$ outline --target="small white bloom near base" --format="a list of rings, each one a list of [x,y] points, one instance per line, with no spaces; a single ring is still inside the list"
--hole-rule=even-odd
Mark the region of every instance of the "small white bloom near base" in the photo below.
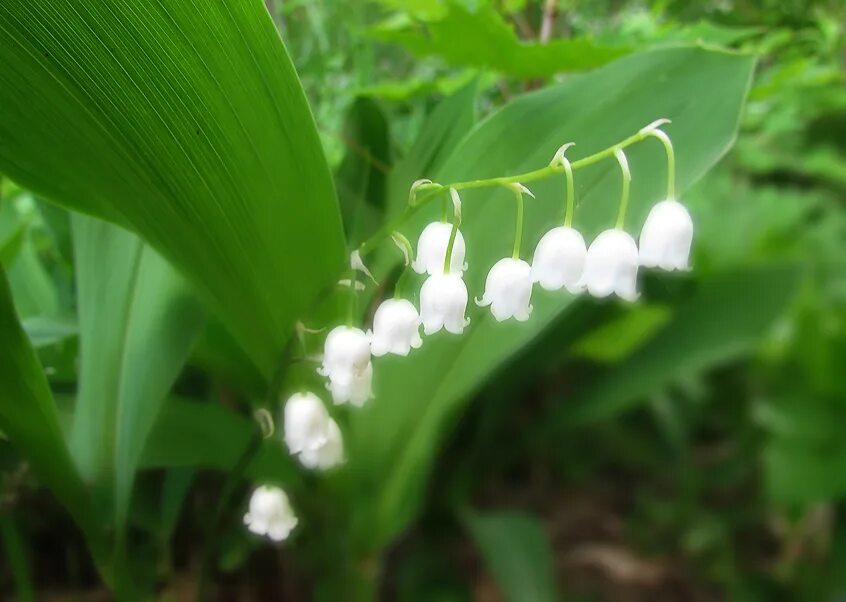
[[[561,226],[552,229],[543,236],[536,247],[532,264],[532,280],[539,283],[544,289],[551,291],[560,290],[563,286],[571,293],[576,294],[582,292],[584,286],[582,282],[587,251],[586,244],[581,234],[571,227]]]
[[[689,258],[693,234],[693,222],[688,210],[680,203],[674,200],[666,200],[656,204],[651,210],[644,224],[639,241],[640,265],[647,267],[657,267],[667,271],[689,269]]]
[[[481,299],[476,299],[477,306],[490,306],[492,314],[498,322],[513,317],[520,322],[528,320],[532,310],[530,303],[532,288],[532,270],[528,263],[519,259],[505,258],[498,261],[491,269],[487,277],[484,294]]]
[[[611,229],[603,232],[593,241],[588,250],[585,265],[584,281],[590,294],[600,298],[615,294],[624,300],[633,301],[637,299],[638,248],[630,234],[618,229]]]
[[[349,384],[356,376],[361,374],[370,364],[370,346],[369,337],[361,329],[345,326],[338,326],[331,331],[327,337],[324,346],[324,354],[322,367],[318,369],[318,373],[342,384]]]
[[[329,418],[326,427],[326,437],[323,444],[315,448],[303,450],[299,455],[299,459],[303,466],[310,469],[324,470],[328,470],[344,462],[343,441],[339,427],[333,419]]]
[[[381,303],[374,314],[372,331],[368,333],[371,340],[371,353],[375,356],[382,356],[388,353],[405,356],[410,352],[411,348],[418,348],[423,344],[419,332],[420,321],[418,312],[412,303],[405,299],[387,299]]]
[[[305,468],[326,470],[343,462],[343,442],[340,430],[335,422],[329,415],[322,401],[312,393],[298,393],[290,397],[286,403],[284,411],[284,439],[290,453],[296,456]]]
[[[287,496],[283,490],[275,487],[262,486],[253,491],[249,504],[249,510],[244,517],[244,523],[250,531],[258,535],[266,536],[276,542],[286,540],[299,521],[294,513]]]
[[[452,224],[443,222],[434,222],[426,225],[418,240],[417,255],[411,266],[417,273],[440,274],[444,271],[444,265],[446,253],[452,229]],[[465,254],[465,242],[460,230],[458,230],[454,241],[450,263],[450,273],[459,274],[468,268],[464,262]]]
[[[338,405],[350,404],[355,406],[360,407],[372,397],[372,376],[373,374],[372,363],[368,362],[365,368],[361,371],[356,373],[351,380],[347,381],[339,379],[330,378],[326,386],[332,396],[334,403]]]
[[[466,285],[460,275],[436,273],[427,278],[420,291],[420,300],[421,304],[420,319],[426,335],[430,335],[444,329],[453,334],[461,334],[470,321],[465,315],[468,298],[468,293]]]

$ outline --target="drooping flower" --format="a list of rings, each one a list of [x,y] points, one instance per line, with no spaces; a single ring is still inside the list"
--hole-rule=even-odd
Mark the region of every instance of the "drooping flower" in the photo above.
[[[423,344],[419,332],[419,315],[413,304],[405,299],[387,299],[381,303],[374,314],[372,331],[368,333],[371,339],[371,351],[374,356],[382,356],[388,353],[405,356],[409,353],[411,348],[418,348]]]
[[[372,363],[368,362],[364,369],[354,374],[352,379],[347,381],[345,380],[331,378],[327,384],[327,388],[331,393],[333,400],[336,405],[341,405],[349,403],[355,406],[359,407],[372,397],[372,378],[373,372],[372,367]]]
[[[500,260],[492,267],[487,276],[484,295],[481,299],[476,299],[477,306],[491,306],[491,312],[497,321],[503,321],[512,317],[519,321],[524,321],[528,320],[532,310],[530,303],[532,287],[532,270],[528,263],[522,260],[513,258],[505,258]]]
[[[251,532],[259,535],[266,536],[272,540],[277,542],[285,540],[296,526],[298,522],[285,492],[277,487],[267,486],[261,486],[254,490],[249,501],[249,510],[244,517],[244,523]]]
[[[411,266],[418,274],[426,273],[430,275],[441,274],[444,270],[444,263],[449,240],[451,235],[452,224],[441,222],[434,222],[427,225],[419,237],[416,257]],[[450,263],[450,273],[460,273],[468,268],[464,261],[465,255],[465,242],[460,230],[458,230],[454,241]]]
[[[634,240],[628,233],[618,229],[609,229],[599,234],[589,247],[586,257],[584,279],[588,292],[595,297],[606,297],[614,293],[624,300],[633,301],[637,299],[638,248]]]
[[[437,273],[428,277],[421,288],[420,295],[421,308],[420,317],[426,335],[434,334],[443,328],[454,334],[461,334],[470,321],[469,318],[465,318],[465,313],[468,297],[467,287],[460,275],[454,273],[450,274]]]
[[[298,454],[305,451],[317,449],[326,444],[328,437],[328,424],[331,419],[322,401],[311,392],[293,394],[285,404],[284,413],[284,436],[285,442],[291,454]]]
[[[338,326],[331,331],[327,337],[324,346],[324,354],[322,367],[318,369],[318,373],[329,378],[331,381],[346,385],[350,383],[370,365],[370,346],[369,337],[361,329],[345,326]]]
[[[544,289],[552,291],[558,290],[564,287],[571,293],[576,294],[582,291],[584,287],[582,280],[587,250],[584,239],[578,231],[570,227],[562,226],[548,231],[540,240],[535,251],[532,264],[532,280],[539,283]]]
[[[315,448],[303,450],[299,456],[300,461],[306,468],[322,470],[328,470],[340,464],[344,461],[343,443],[341,432],[337,424],[332,418],[328,418],[326,433],[326,438],[323,444]]]
[[[658,203],[652,208],[644,224],[639,241],[639,251],[640,265],[647,267],[658,267],[664,270],[689,270],[689,258],[693,234],[693,223],[689,212],[682,204],[675,200],[669,199]]]

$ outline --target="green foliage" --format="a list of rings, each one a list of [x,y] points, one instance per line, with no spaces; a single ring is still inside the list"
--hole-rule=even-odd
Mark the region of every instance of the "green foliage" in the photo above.
[[[752,58],[696,49],[655,51],[626,58],[602,69],[516,100],[492,116],[460,142],[433,179],[449,182],[523,171],[546,164],[563,141],[578,141],[571,158],[577,159],[626,137],[662,115],[674,120],[676,126],[669,130],[679,150],[679,186],[686,187],[722,155],[732,140],[753,64]],[[386,357],[375,376],[376,399],[351,417],[350,456],[359,487],[353,508],[369,546],[381,546],[405,525],[417,508],[431,463],[450,417],[459,413],[469,394],[563,312],[573,298],[537,292],[531,321],[526,324],[495,323],[481,312],[470,312],[473,327],[460,338],[431,337],[411,361]],[[463,232],[472,257],[465,278],[471,291],[482,290],[487,269],[508,252],[513,220],[509,195],[503,191],[469,192],[465,195]],[[619,181],[618,167],[612,160],[577,173],[577,225],[588,237],[612,225]],[[657,146],[642,143],[628,152],[633,172],[642,176],[633,182],[631,223],[640,224],[650,204],[661,196],[665,160]],[[563,181],[532,184],[537,200],[531,200],[525,225],[536,237],[526,241],[529,250],[542,234],[562,218]],[[425,222],[438,219],[438,206],[416,217],[406,231],[412,238]],[[674,86],[656,97],[654,93],[660,82],[673,78]],[[591,98],[603,97],[602,105],[593,104]],[[709,115],[707,125],[700,116]]]
[[[71,2],[28,2],[5,2],[0,10],[0,58],[11,68],[0,71],[0,140],[0,168],[17,181],[52,200],[134,229],[178,268],[203,292],[267,379],[273,375],[297,316],[335,279],[343,263],[343,237],[331,182],[310,112],[291,63],[260,3],[254,1],[235,8],[207,0],[190,4],[173,1],[141,6],[129,1],[116,2],[107,10]]]

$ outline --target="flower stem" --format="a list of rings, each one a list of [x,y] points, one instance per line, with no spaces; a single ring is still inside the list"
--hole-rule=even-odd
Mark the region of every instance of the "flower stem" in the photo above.
[[[523,194],[519,189],[515,188],[516,208],[516,219],[514,244],[512,254],[512,259],[519,259],[522,238],[523,226],[524,204]]]
[[[622,149],[618,147],[614,152],[620,166],[622,174],[622,182],[621,195],[616,225],[617,230],[623,228],[628,205],[629,197],[631,176],[626,155]]]
[[[566,175],[567,180],[565,213],[564,220],[564,226],[571,227],[574,215],[575,207],[575,201],[574,180],[572,167],[570,163],[566,158],[562,158],[562,162]]]
[[[456,189],[453,187],[449,188],[452,199],[454,208],[454,219],[444,259],[443,273],[446,274],[450,273],[451,261],[454,244],[457,234],[458,229],[461,224],[462,218],[461,201]]]
[[[667,199],[675,199],[675,180],[676,172],[674,150],[672,143],[668,135],[660,129],[653,129],[649,131],[649,135],[656,138],[661,141],[665,149],[667,157]]]
[[[356,288],[357,282],[357,271],[354,269],[350,269],[350,297],[348,305],[347,326],[354,327],[357,310],[357,292]]]
[[[567,170],[559,164],[554,164],[517,175],[465,181],[436,187],[432,186],[430,190],[421,193],[414,203],[407,206],[403,213],[385,225],[360,245],[359,250],[362,256],[372,251],[387,237],[409,219],[421,208],[448,189],[463,190],[521,183],[525,184],[531,182],[546,179]],[[615,155],[616,151],[624,149],[651,136],[656,136],[660,138],[656,124],[665,123],[667,120],[661,120],[609,147],[571,163],[570,166],[573,171],[595,164],[605,159]]]

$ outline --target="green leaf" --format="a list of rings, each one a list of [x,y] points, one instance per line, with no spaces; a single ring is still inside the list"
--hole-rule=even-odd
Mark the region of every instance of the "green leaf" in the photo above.
[[[551,546],[543,527],[535,517],[521,512],[502,511],[483,514],[468,512],[464,517],[464,522],[482,555],[489,570],[506,600],[513,602],[553,602],[557,599]]]
[[[109,483],[114,488],[117,524],[122,526],[127,511],[135,472],[144,444],[163,402],[185,362],[204,322],[204,315],[194,298],[193,292],[171,266],[135,235],[109,223],[76,214],[72,221],[76,263],[80,341],[80,366],[79,387],[72,438],[72,450],[85,479]]]
[[[431,179],[444,183],[523,172],[546,165],[562,143],[576,141],[570,156],[573,161],[616,143],[659,117],[674,120],[667,128],[676,148],[680,192],[698,178],[725,152],[732,142],[754,64],[752,57],[695,48],[663,49],[625,58],[593,73],[572,77],[563,83],[515,100],[473,129]],[[572,304],[572,296],[536,291],[533,297],[534,312],[529,323],[497,323],[486,312],[472,306],[468,310],[473,323],[461,338],[441,333],[430,338],[408,358],[381,357],[374,362],[375,400],[352,416],[348,445],[351,469],[357,471],[356,503],[351,511],[358,513],[364,547],[378,547],[391,538],[411,518],[423,492],[427,473],[440,442],[460,413],[467,397],[485,380],[534,339]],[[462,229],[468,248],[466,280],[472,298],[483,290],[486,273],[497,260],[509,254],[513,238],[514,204],[510,192],[499,190],[465,191]],[[577,209],[575,223],[588,240],[614,223],[620,184],[619,168],[612,159],[576,172]],[[634,179],[627,228],[638,231],[651,205],[663,196],[667,161],[658,142],[646,141],[627,150]],[[528,258],[539,238],[562,218],[564,178],[531,183],[538,200],[527,201],[523,256]],[[424,208],[404,232],[413,241],[426,222],[438,219],[438,202]]]
[[[177,400],[170,400],[164,407],[146,445],[141,462],[143,469],[187,466],[228,471],[234,467],[255,432],[256,424],[238,414],[216,405]],[[253,480],[282,485],[297,481],[298,471],[290,455],[284,449],[278,436],[266,441],[246,472]]]
[[[631,408],[635,404],[686,376],[746,352],[757,344],[766,330],[785,310],[798,288],[800,272],[793,266],[775,265],[723,273],[701,282],[691,296],[679,305],[670,321],[642,347],[624,361],[612,367],[592,381],[591,385],[561,404],[547,422],[552,428],[604,419]]]
[[[97,514],[74,464],[63,436],[55,403],[39,362],[16,316],[8,283],[0,267],[0,390],[0,428],[19,450],[40,480],[49,488],[74,519],[87,538],[95,557],[102,560],[105,549],[97,518]]]
[[[523,42],[519,39],[513,29],[493,7],[488,5],[480,6],[473,12],[455,2],[448,2],[446,7],[426,23],[425,29],[420,28],[417,21],[410,19],[398,21],[394,19],[373,30],[372,35],[381,41],[401,45],[418,57],[440,56],[450,65],[484,68],[523,78],[547,77],[557,73],[591,69],[602,65],[629,52],[628,48],[602,46],[587,38],[553,40],[547,43]]]
[[[23,327],[33,346],[38,349],[50,346],[61,342],[71,338],[78,334],[78,329],[75,320],[68,318],[61,318],[41,316],[37,316],[22,320]]]
[[[69,0],[8,0],[0,4],[0,64],[0,171],[50,200],[135,230],[199,287],[267,379],[273,374],[294,323],[337,276],[345,263],[342,227],[330,175],[301,85],[262,1],[181,0],[85,2]]]

